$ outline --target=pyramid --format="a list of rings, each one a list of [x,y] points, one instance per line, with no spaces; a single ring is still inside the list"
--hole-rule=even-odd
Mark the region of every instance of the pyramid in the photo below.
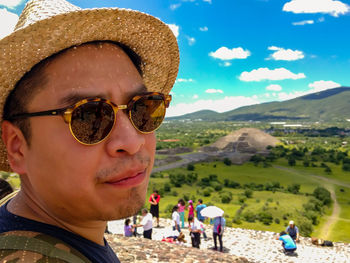
[[[237,152],[254,153],[258,151],[265,151],[267,146],[275,146],[280,141],[276,138],[258,129],[254,128],[242,128],[227,135],[221,138],[211,145],[210,147],[214,147],[221,151],[232,152]]]

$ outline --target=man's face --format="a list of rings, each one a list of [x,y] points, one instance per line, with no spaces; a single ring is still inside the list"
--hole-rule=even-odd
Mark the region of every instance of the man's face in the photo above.
[[[23,186],[35,201],[48,213],[53,216],[71,223],[75,222],[107,220],[123,218],[134,214],[143,206],[150,174],[154,162],[155,146],[155,133],[145,135],[138,133],[132,125],[124,111],[118,111],[114,128],[107,139],[96,145],[86,146],[76,141],[70,132],[68,124],[64,122],[61,116],[50,116],[30,118],[32,133],[31,144],[25,155],[26,173],[23,177]],[[96,97],[106,98],[117,104],[127,104],[130,98],[145,91],[142,79],[137,70],[126,54],[119,48],[114,45],[105,43],[100,46],[92,45],[87,45],[75,48],[54,59],[47,69],[48,83],[41,89],[28,106],[28,112],[35,112],[65,107],[77,102],[77,98]]]

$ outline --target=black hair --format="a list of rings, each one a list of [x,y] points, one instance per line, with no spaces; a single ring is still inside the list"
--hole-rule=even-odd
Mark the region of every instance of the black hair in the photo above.
[[[125,225],[128,226],[130,223],[131,221],[128,217],[125,221]]]

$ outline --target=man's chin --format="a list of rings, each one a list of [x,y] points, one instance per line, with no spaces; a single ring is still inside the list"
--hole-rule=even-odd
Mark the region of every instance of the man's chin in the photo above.
[[[122,201],[122,203],[119,203],[118,206],[113,209],[113,211],[109,214],[104,216],[103,220],[106,221],[117,220],[126,218],[135,215],[143,208],[145,201],[145,194],[141,195],[139,189],[135,188],[131,189],[131,190],[129,198]],[[118,202],[118,200],[116,200],[116,205]]]

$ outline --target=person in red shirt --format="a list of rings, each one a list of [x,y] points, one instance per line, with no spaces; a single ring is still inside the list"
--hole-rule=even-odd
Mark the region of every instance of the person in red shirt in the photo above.
[[[154,218],[155,217],[157,220],[157,227],[159,227],[159,207],[160,195],[159,195],[157,190],[154,190],[149,199],[149,203],[151,204],[150,208],[150,212]]]

